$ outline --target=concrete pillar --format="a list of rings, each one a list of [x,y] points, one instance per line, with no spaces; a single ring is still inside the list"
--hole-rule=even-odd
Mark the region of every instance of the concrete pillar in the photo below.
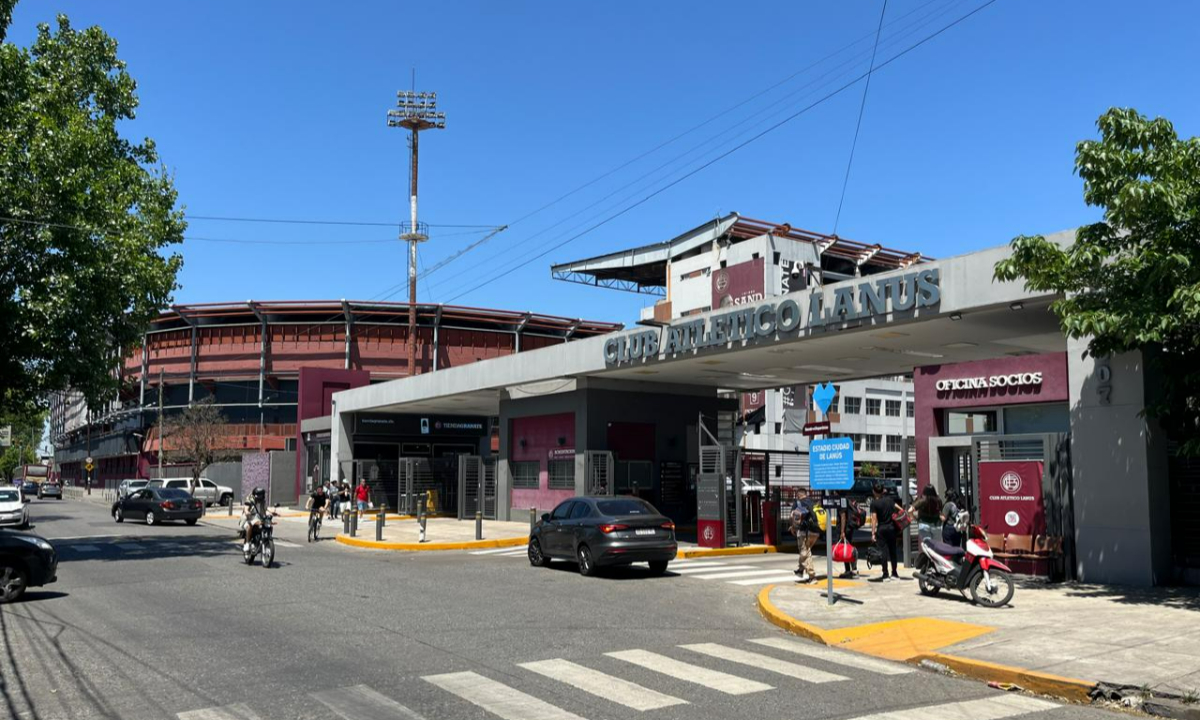
[[[1069,340],[1067,349],[1071,416],[1071,453],[1077,572],[1080,581],[1148,586],[1169,582],[1171,568],[1169,498],[1165,436],[1154,421],[1140,416],[1146,403],[1146,379],[1143,355],[1136,352],[1098,359],[1086,355],[1087,340]]]
[[[511,493],[512,489],[511,474],[509,467],[509,450],[510,444],[509,421],[502,409],[501,414],[497,420],[499,428],[499,447],[497,453],[495,466],[496,470],[497,520],[512,520]],[[518,508],[517,510],[526,510],[526,508]]]
[[[339,413],[335,397],[333,404],[331,422],[331,446],[330,450],[331,460],[330,478],[339,481],[343,480],[350,481],[349,469],[344,477],[339,472],[343,467],[343,463],[348,463],[353,459],[352,436],[352,418],[350,413]]]

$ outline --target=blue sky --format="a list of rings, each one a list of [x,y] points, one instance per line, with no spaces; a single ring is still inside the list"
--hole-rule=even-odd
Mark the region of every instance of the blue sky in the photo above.
[[[142,105],[127,134],[154,137],[190,215],[392,222],[407,218],[407,151],[403,132],[385,127],[385,113],[417,67],[417,90],[436,90],[449,127],[422,135],[421,219],[439,225],[499,225],[511,222],[713,116],[720,118],[509,229],[423,281],[419,299],[628,322],[652,298],[552,281],[548,265],[666,239],[728,211],[823,232],[831,232],[863,87],[859,84],[580,239],[531,259],[866,70],[880,2],[379,2],[207,2],[22,0],[8,40],[27,44],[37,23],[65,11],[77,27],[98,24],[116,38],[139,88]],[[1004,243],[1016,234],[1054,231],[1094,220],[1071,168],[1075,142],[1095,135],[1094,119],[1111,105],[1130,106],[1172,119],[1181,135],[1200,135],[1200,97],[1187,74],[1200,64],[1200,3],[1000,0],[874,75],[838,234],[845,237],[941,257]],[[405,280],[405,250],[386,228],[192,221],[190,238],[343,243],[294,246],[186,241],[178,302],[376,297]],[[982,4],[983,0],[889,0],[879,62]],[[435,227],[420,256],[428,267],[479,237],[464,228]],[[838,51],[843,52],[744,105],[744,100]],[[695,151],[648,178],[645,174],[698,145]],[[465,295],[512,265],[518,270]]]

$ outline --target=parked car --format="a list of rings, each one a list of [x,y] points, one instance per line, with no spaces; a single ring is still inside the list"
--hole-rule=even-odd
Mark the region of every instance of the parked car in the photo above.
[[[47,497],[54,497],[60,500],[62,499],[62,489],[58,482],[53,480],[47,480],[42,482],[39,486],[37,495],[38,499],[43,499]]]
[[[218,504],[222,506],[226,506],[231,503],[234,496],[232,488],[225,486],[220,486],[207,478],[202,477],[196,485],[191,478],[169,478],[151,481],[149,486],[181,489],[188,492],[208,505]]]
[[[123,497],[127,496],[136,490],[140,490],[148,485],[150,481],[145,479],[126,479],[121,482],[118,488],[118,496]]]
[[[115,521],[119,523],[127,519],[143,519],[149,526],[164,521],[174,521],[183,520],[189,525],[195,525],[203,512],[203,502],[193,497],[184,490],[175,488],[147,487],[136,491],[128,496],[119,498],[112,506],[112,514]]]
[[[31,481],[25,481],[21,486],[22,493],[24,494],[25,498],[32,498],[38,495],[39,488],[38,483]]]
[[[56,582],[57,556],[53,546],[43,538],[30,534],[2,531],[0,535],[0,603],[12,602],[20,598],[28,587],[39,587]]]
[[[674,523],[645,501],[638,498],[620,496],[616,497],[576,497],[563,502],[550,513],[544,514],[531,533],[528,545],[528,555],[531,565],[544,568],[553,559],[565,559],[577,561],[581,575],[591,576],[601,567],[622,565],[645,561],[653,574],[662,574],[677,552]]]
[[[28,499],[22,495],[22,491],[16,488],[6,487],[0,489],[0,526],[16,526],[22,529],[28,529],[30,522],[30,517],[27,503]]]

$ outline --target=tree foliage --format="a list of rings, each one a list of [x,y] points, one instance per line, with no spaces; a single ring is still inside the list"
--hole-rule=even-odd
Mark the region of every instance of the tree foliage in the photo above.
[[[187,463],[192,465],[193,480],[198,480],[209,465],[238,457],[238,452],[227,447],[226,426],[227,420],[212,398],[206,398],[189,406],[177,414],[164,417],[158,431],[164,448],[164,456],[170,463]]]
[[[121,137],[117,127],[133,119],[138,103],[136,84],[117,55],[117,43],[97,26],[77,32],[61,14],[54,29],[42,23],[30,48],[0,43],[0,386],[8,391],[0,401],[24,402],[70,386],[81,391],[92,404],[110,398],[116,389],[116,371],[124,353],[137,346],[145,327],[170,300],[182,259],[165,249],[182,241],[185,224],[171,176],[162,168],[152,139],[135,143]],[[0,39],[11,21],[13,0],[0,0]]]
[[[1172,438],[1181,442],[1184,452],[1200,455],[1200,295],[1200,138],[1180,139],[1167,119],[1149,119],[1132,109],[1111,109],[1098,119],[1100,138],[1078,143],[1074,168],[1084,182],[1084,201],[1104,209],[1103,221],[1080,227],[1074,243],[1063,248],[1038,235],[1014,238],[1011,257],[997,264],[995,278],[1002,280],[1023,279],[1029,289],[1064,294],[1052,305],[1066,333],[1073,338],[1089,338],[1089,352],[1096,357],[1141,349],[1162,383],[1161,393],[1147,405],[1147,414],[1157,418]]]
[[[11,426],[11,444],[8,448],[0,447],[0,481],[7,483],[13,479],[15,471],[22,465],[33,464],[38,461],[37,448],[43,435],[46,414],[35,406],[23,407],[13,407],[8,411],[0,414],[0,427]]]

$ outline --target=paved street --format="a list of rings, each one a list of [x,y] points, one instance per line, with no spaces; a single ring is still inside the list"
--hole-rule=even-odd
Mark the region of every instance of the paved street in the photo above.
[[[753,601],[757,586],[732,584],[736,572],[756,572],[760,564],[728,561],[725,572],[698,572],[654,578],[636,568],[586,580],[565,563],[540,571],[519,559],[496,554],[371,552],[333,543],[305,544],[302,520],[283,522],[276,568],[243,565],[228,522],[190,527],[114,523],[98,503],[33,502],[36,531],[60,548],[59,582],[0,610],[0,629],[4,634],[2,716],[45,720],[99,718],[211,720],[225,718],[382,720],[396,718],[508,718],[514,720],[585,718],[877,717],[902,718],[1111,717],[1100,709],[1062,706],[819,646],[782,633],[758,617]]]

